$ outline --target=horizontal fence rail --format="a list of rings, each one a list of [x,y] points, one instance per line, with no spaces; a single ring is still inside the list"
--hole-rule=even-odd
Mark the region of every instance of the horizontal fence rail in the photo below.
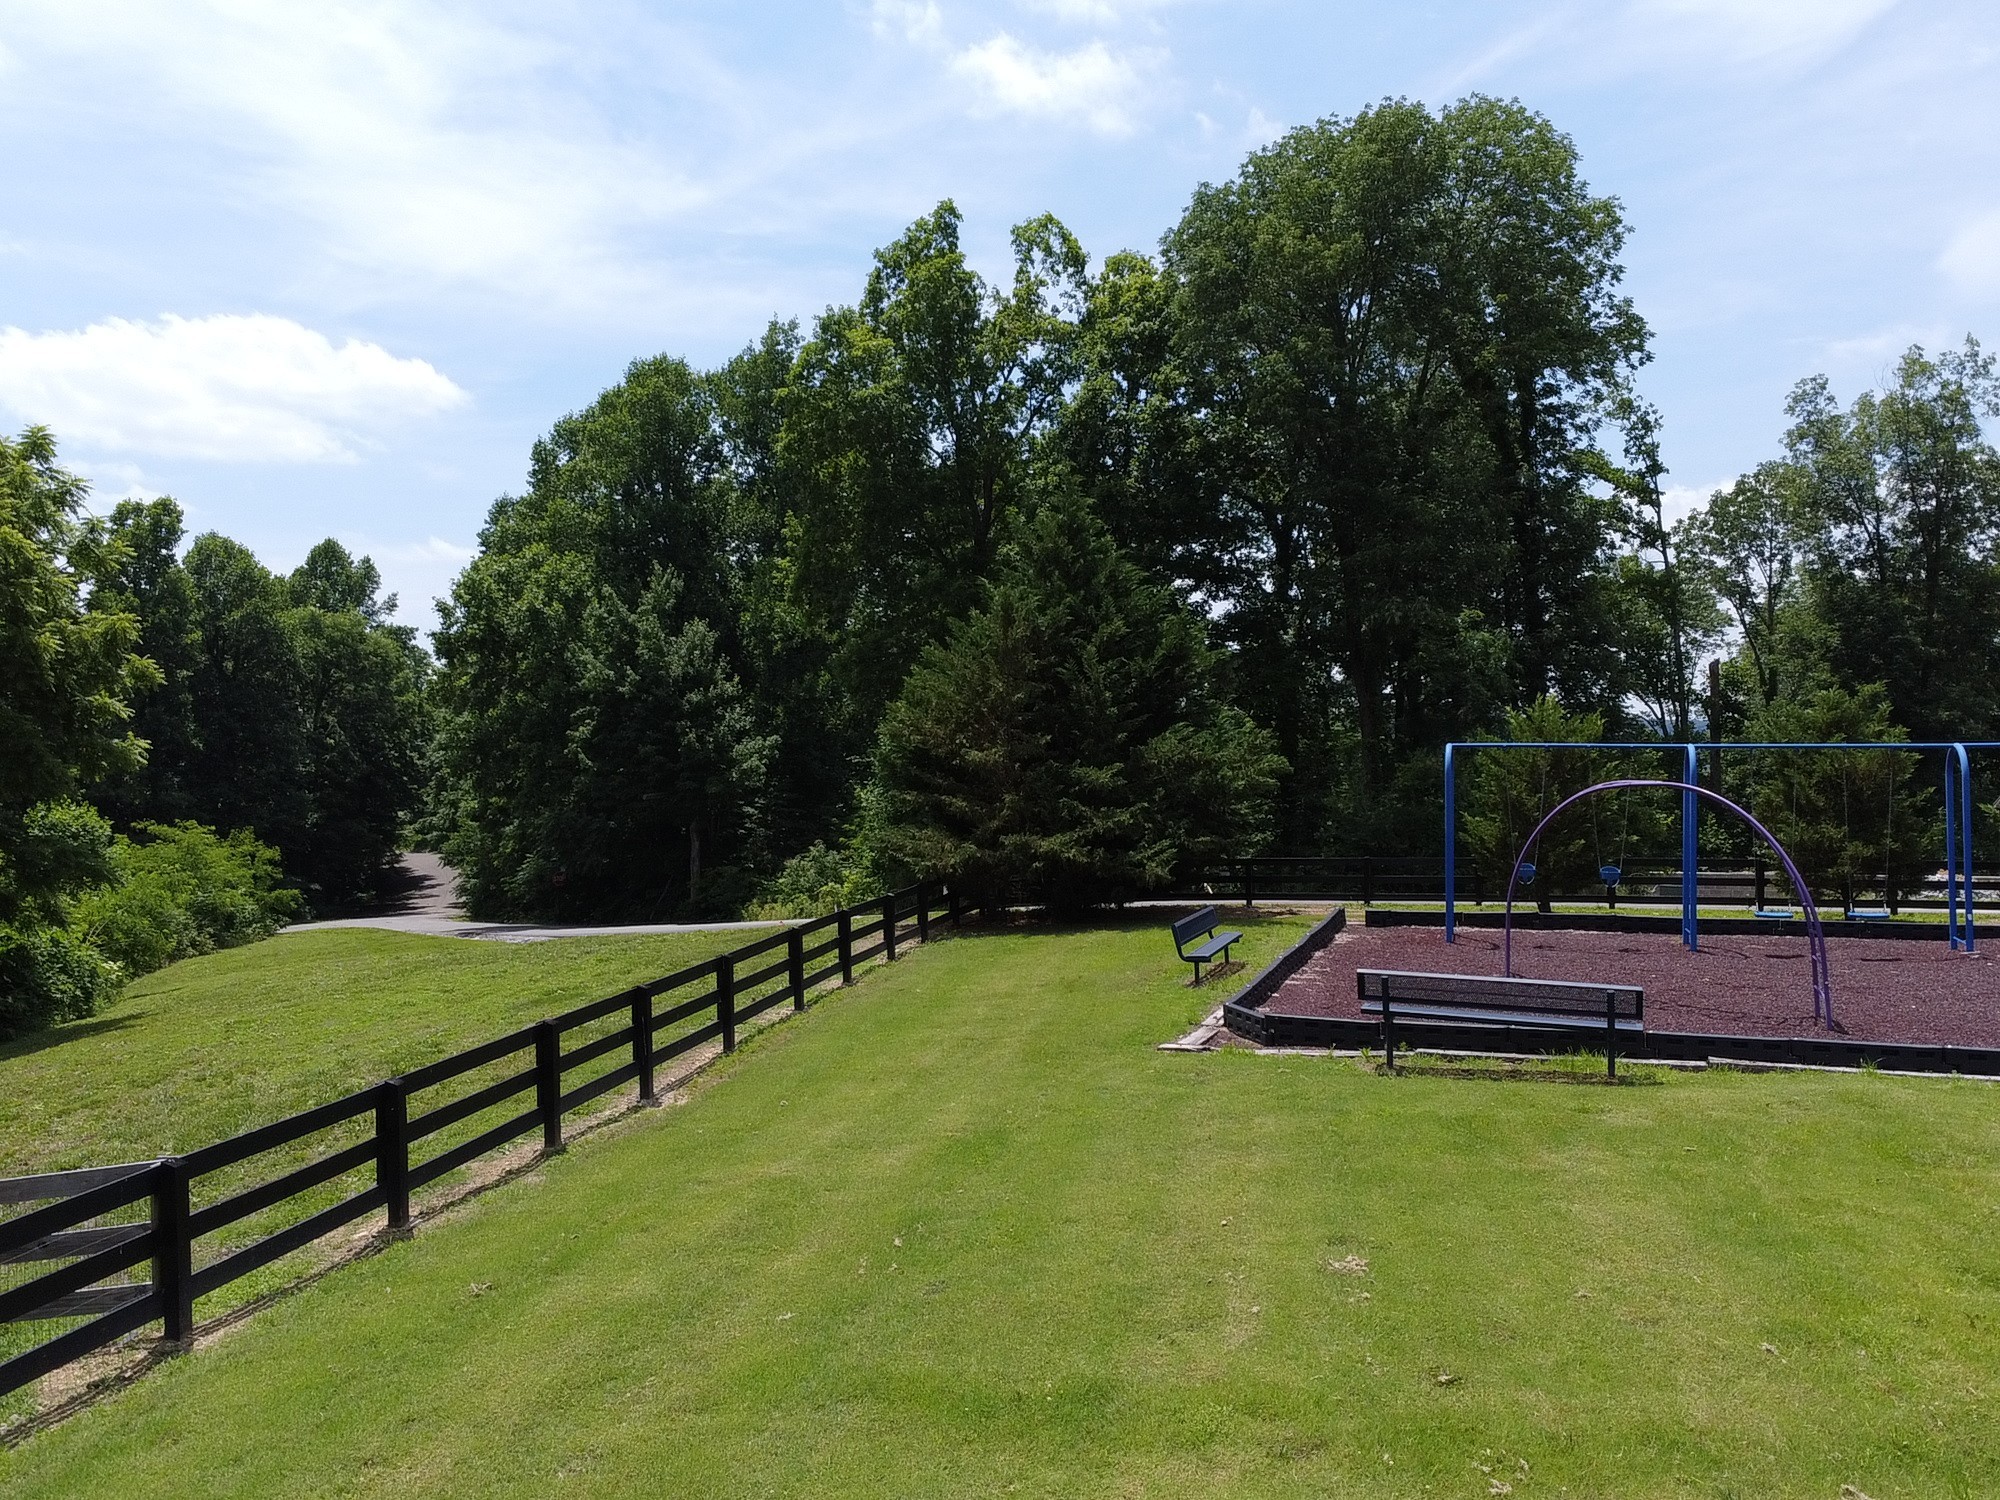
[[[1441,901],[1444,896],[1444,861],[1439,857],[1407,856],[1267,857],[1221,861],[1183,873],[1163,897],[1205,900],[1235,898],[1254,905],[1256,900],[1313,899],[1358,900],[1365,906],[1380,901]],[[1524,896],[1605,902],[1662,900],[1680,903],[1681,864],[1678,859],[1632,856],[1621,863],[1622,880],[1613,894],[1596,881],[1556,890],[1528,890]],[[1761,860],[1741,864],[1697,867],[1696,878],[1702,905],[1760,907],[1789,898],[1780,870]],[[1941,869],[1932,877],[1885,889],[1880,878],[1859,885],[1847,895],[1896,910],[1942,909],[1947,903]],[[1505,872],[1496,881],[1462,858],[1455,872],[1456,899],[1465,902],[1498,901],[1505,892]],[[1981,865],[1970,880],[1975,903],[2000,904],[2000,866]]]
[[[640,1104],[657,1103],[658,1068],[709,1043],[734,1051],[739,1026],[783,1005],[802,1012],[812,992],[830,981],[851,982],[856,965],[927,939],[939,917],[956,927],[976,908],[940,882],[924,882],[865,904],[791,926],[730,952],[507,1034],[349,1095],[177,1157],[0,1180],[0,1207],[21,1210],[0,1219],[0,1267],[31,1267],[28,1278],[0,1287],[0,1324],[87,1320],[0,1362],[0,1394],[6,1394],[156,1321],[170,1345],[193,1337],[195,1301],[379,1211],[391,1236],[410,1231],[412,1191],[537,1132],[543,1153],[562,1151],[564,1116],[635,1081]],[[306,1150],[311,1158],[207,1202],[202,1179],[270,1153]],[[197,1243],[290,1204],[305,1210],[291,1222],[228,1248]]]

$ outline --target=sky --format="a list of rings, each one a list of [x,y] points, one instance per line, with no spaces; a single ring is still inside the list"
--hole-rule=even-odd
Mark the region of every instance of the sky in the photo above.
[[[1199,183],[1231,178],[1246,155],[1292,128],[1400,96],[1440,107],[1473,92],[1521,100],[1574,138],[1591,189],[1620,199],[1629,223],[1626,287],[1654,332],[1640,391],[1662,410],[1672,503],[1681,511],[1777,450],[1791,385],[1823,372],[1844,400],[1885,380],[1909,344],[2000,343],[2000,6],[1988,0],[1411,0],[1395,3],[1163,0],[857,0],[820,4],[202,3],[0,0],[0,432],[46,424],[103,509],[124,496],[174,495],[195,531],[222,530],[285,570],[328,534],[375,558],[407,621],[428,629],[493,500],[522,486],[532,442],[641,358],[666,351],[711,366],[751,342],[771,317],[811,319],[857,297],[874,251],[946,196],[963,210],[968,253],[988,276],[1005,276],[1011,225],[1053,211],[1094,255],[1155,248]]]

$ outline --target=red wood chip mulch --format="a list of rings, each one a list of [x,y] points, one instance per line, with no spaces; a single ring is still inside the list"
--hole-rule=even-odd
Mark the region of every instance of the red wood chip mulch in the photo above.
[[[1639,984],[1644,988],[1647,1029],[1747,1036],[1825,1036],[1813,1017],[1808,949],[1803,927],[1795,934],[1769,937],[1704,932],[1698,953],[1684,950],[1677,934],[1518,930],[1514,935],[1515,972],[1526,977]],[[1941,930],[1935,939],[1829,938],[1827,942],[1835,1019],[1848,1037],[1861,1040],[2000,1048],[2000,970],[1984,948],[1972,955],[1950,952]],[[1456,944],[1445,944],[1441,927],[1366,928],[1356,924],[1340,935],[1274,995],[1265,1009],[1275,1013],[1360,1018],[1354,974],[1359,968],[1498,975],[1501,971],[1501,933],[1488,929],[1459,929]]]

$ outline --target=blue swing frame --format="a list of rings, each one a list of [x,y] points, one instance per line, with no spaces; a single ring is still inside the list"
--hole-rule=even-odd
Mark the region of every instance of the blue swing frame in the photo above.
[[[1671,779],[1690,785],[1700,785],[1701,753],[1737,751],[1943,751],[1946,861],[1947,941],[1951,950],[1974,953],[1976,940],[1972,912],[1972,839],[1971,750],[2000,750],[2000,741],[1792,742],[1604,742],[1476,741],[1447,743],[1443,753],[1445,845],[1444,849],[1445,939],[1455,943],[1457,922],[1457,826],[1456,757],[1470,751],[1553,750],[1651,751],[1681,758],[1680,774]],[[1681,797],[1682,867],[1682,942],[1689,950],[1698,950],[1698,794],[1685,790]]]

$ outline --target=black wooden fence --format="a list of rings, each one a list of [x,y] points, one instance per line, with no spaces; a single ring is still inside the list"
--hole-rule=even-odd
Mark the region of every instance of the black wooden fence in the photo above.
[[[171,1343],[191,1338],[195,1301],[380,1210],[392,1235],[409,1231],[413,1191],[539,1130],[544,1153],[562,1149],[564,1115],[633,1081],[641,1102],[655,1101],[657,1068],[712,1041],[733,1052],[740,1025],[784,1003],[803,1011],[810,992],[830,980],[851,981],[855,965],[878,956],[893,961],[902,942],[928,939],[934,919],[958,925],[966,915],[956,891],[930,881],[797,926],[252,1131],[174,1158],[0,1180],[0,1205],[40,1204],[0,1221],[0,1267],[62,1261],[61,1266],[0,1290],[0,1324],[89,1319],[0,1363],[0,1395],[30,1382],[156,1320]],[[210,1202],[200,1202],[201,1180],[343,1125],[356,1140]],[[258,1217],[357,1172],[373,1177],[369,1184],[242,1245],[201,1247],[197,1242]],[[663,1007],[660,997],[699,988]],[[149,1281],[125,1280],[145,1267]]]
[[[1379,901],[1442,901],[1444,892],[1444,860],[1435,856],[1257,856],[1224,860],[1183,872],[1166,896],[1194,900],[1239,899],[1252,904],[1258,900],[1308,899],[1358,901],[1365,906]],[[1554,894],[1566,901],[1679,901],[1680,865],[1678,859],[1630,858],[1623,867],[1624,881],[1614,897],[1595,883]],[[1698,867],[1697,878],[1703,905],[1736,905],[1759,908],[1783,896],[1782,880],[1762,860],[1745,867]],[[1493,879],[1469,858],[1460,860],[1455,875],[1457,900],[1474,903],[1504,900],[1507,871]],[[1865,893],[1895,908],[1943,908],[1946,902],[1941,874],[1904,890],[1883,891],[1879,884]],[[1986,904],[2000,898],[2000,867],[1979,865],[1972,883],[1975,902]],[[1516,897],[1530,902],[1547,891],[1523,890]]]

